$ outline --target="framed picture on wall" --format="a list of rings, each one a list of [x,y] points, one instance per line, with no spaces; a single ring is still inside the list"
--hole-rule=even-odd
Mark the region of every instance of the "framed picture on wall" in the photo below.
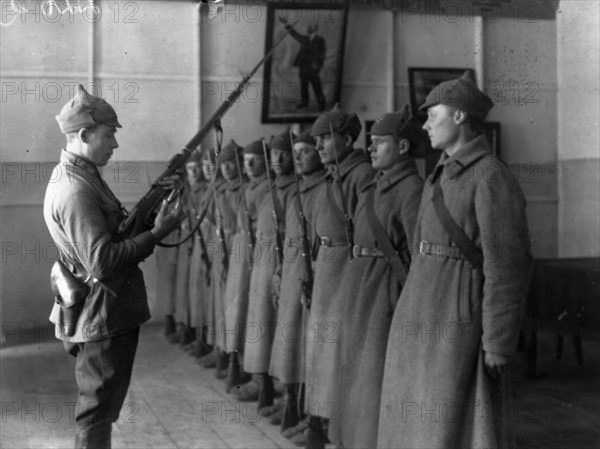
[[[287,122],[297,123],[314,121],[321,112],[331,108],[340,98],[344,48],[347,17],[347,2],[320,2],[316,8],[314,3],[268,3],[265,54],[285,35],[289,33],[276,48],[272,56],[265,62],[263,84],[262,123]]]
[[[424,123],[427,117],[427,113],[418,109],[425,101],[427,94],[437,85],[445,81],[459,78],[463,75],[465,71],[471,71],[474,77],[475,74],[473,69],[465,68],[426,68],[419,67],[408,69],[409,81],[410,104],[412,114]]]

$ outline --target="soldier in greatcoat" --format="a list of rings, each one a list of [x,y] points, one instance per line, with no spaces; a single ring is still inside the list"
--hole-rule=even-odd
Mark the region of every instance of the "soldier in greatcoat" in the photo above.
[[[339,401],[339,416],[340,446],[346,448],[372,448],[376,446],[381,391],[388,335],[393,313],[410,265],[410,250],[423,184],[411,152],[423,145],[428,138],[417,119],[410,115],[407,107],[401,112],[385,114],[376,121],[371,130],[371,144],[368,149],[371,156],[372,167],[378,171],[375,179],[361,192],[354,218],[354,260],[342,285],[346,302],[341,329],[342,361]]]
[[[203,152],[202,167],[204,175],[208,182],[204,196],[206,209],[204,218],[199,226],[203,237],[207,263],[206,281],[206,297],[202,299],[203,305],[202,309],[203,325],[205,332],[206,343],[213,348],[211,352],[197,359],[197,363],[206,368],[215,368],[218,362],[224,363],[220,354],[216,345],[217,323],[217,311],[220,307],[217,303],[216,290],[214,284],[215,257],[218,251],[217,249],[219,244],[217,235],[219,212],[215,206],[215,191],[220,191],[226,184],[216,166],[216,154],[214,148]]]
[[[218,211],[221,231],[224,235],[218,236],[219,242],[213,265],[213,280],[217,309],[215,344],[221,356],[217,360],[221,363],[217,368],[216,377],[223,379],[227,376],[228,362],[223,362],[223,354],[227,353],[225,337],[225,312],[228,305],[226,301],[225,291],[231,257],[235,258],[236,250],[233,246],[233,238],[237,228],[237,218],[242,206],[243,183],[247,181],[244,174],[237,171],[242,164],[241,160],[243,148],[232,139],[228,144],[224,146],[219,156],[219,162],[221,174],[225,182],[217,193]]]
[[[428,133],[432,147],[444,151],[436,168],[426,181],[415,228],[415,248],[409,274],[394,314],[388,343],[382,391],[378,443],[378,447],[443,448],[486,448],[511,447],[510,424],[499,410],[506,407],[509,361],[516,351],[530,274],[531,260],[524,194],[506,165],[494,155],[483,132],[483,122],[493,103],[466,73],[462,78],[440,84],[431,91],[421,109],[426,110],[428,117],[423,129]]]
[[[300,419],[298,394],[304,379],[304,337],[306,333],[303,307],[302,302],[307,300],[304,295],[312,293],[312,260],[310,252],[303,254],[303,239],[306,239],[307,246],[311,249],[313,240],[310,223],[316,193],[325,173],[324,168],[316,148],[314,139],[307,131],[293,138],[293,152],[297,173],[300,178],[298,187],[292,191],[292,195],[288,200],[286,212],[286,234],[284,244],[284,257],[277,315],[277,327],[273,344],[270,374],[279,379],[285,387],[285,395],[283,403],[282,431],[297,425]]]
[[[243,152],[244,168],[248,176],[249,180],[244,186],[241,209],[237,221],[237,231],[233,238],[229,269],[225,292],[225,301],[227,305],[225,312],[225,337],[226,349],[230,356],[229,368],[226,388],[228,392],[235,393],[242,387],[236,384],[241,381],[240,374],[244,374],[243,357],[244,346],[246,337],[250,275],[254,258],[254,245],[256,233],[256,224],[259,207],[269,193],[266,171],[267,163],[263,155],[262,140],[256,140],[244,147]],[[236,385],[240,388],[233,389]]]
[[[239,400],[259,400],[258,409],[273,405],[274,399],[274,386],[272,377],[268,374],[271,357],[271,351],[276,325],[278,293],[273,291],[278,287],[277,283],[281,276],[283,249],[283,240],[285,236],[285,211],[290,197],[293,192],[295,179],[293,175],[292,145],[288,131],[272,138],[267,150],[275,176],[271,176],[272,184],[269,189],[269,193],[263,200],[258,209],[256,228],[256,241],[249,293],[249,303],[244,358],[244,369],[253,375],[253,380],[239,390],[237,396]],[[274,412],[271,408],[266,410],[266,414]]]
[[[324,447],[326,437],[321,419],[331,420],[330,424],[335,425],[338,415],[339,400],[337,396],[340,374],[340,328],[346,300],[341,287],[351,260],[352,225],[347,221],[354,215],[359,194],[373,178],[374,172],[366,152],[353,147],[362,127],[357,115],[344,112],[336,105],[333,109],[319,116],[312,127],[311,133],[315,138],[320,157],[328,172],[315,200],[315,216],[312,224],[319,245],[315,263],[315,275],[311,307],[306,338],[306,405],[308,414],[312,417],[307,432],[307,447]]]

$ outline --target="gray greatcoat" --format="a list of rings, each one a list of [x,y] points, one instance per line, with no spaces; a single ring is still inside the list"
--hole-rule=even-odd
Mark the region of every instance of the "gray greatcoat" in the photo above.
[[[259,178],[245,184],[244,195],[248,211],[247,215],[243,205],[237,219],[237,231],[233,238],[232,245],[232,252],[229,263],[229,271],[225,291],[225,301],[227,305],[225,312],[225,327],[226,349],[228,353],[244,350],[246,331],[246,321],[248,310],[248,299],[250,276],[252,267],[253,251],[251,235],[256,233],[256,222],[259,206],[269,192],[266,174]],[[248,221],[248,215],[251,222],[249,225]]]
[[[302,291],[302,282],[308,279],[305,262],[302,255],[302,234],[297,192],[293,190],[293,195],[288,202],[286,214],[286,236],[284,244],[284,259],[282,273],[281,288],[277,313],[277,325],[273,344],[271,362],[269,371],[272,376],[277,377],[283,384],[292,384],[304,381],[304,337],[306,332],[301,301]],[[312,242],[311,228],[309,224],[311,213],[319,186],[323,179],[324,170],[306,176],[301,182],[300,191],[303,211],[307,221],[307,241]]]
[[[475,269],[465,258],[447,257],[451,241],[438,219],[431,200],[433,175],[426,182],[417,220],[415,240],[436,244],[445,253],[441,255],[414,253],[406,285],[403,289],[393,317],[388,344],[381,400],[378,446],[384,448],[496,448],[502,444],[496,435],[499,418],[492,413],[495,384],[486,372],[483,361],[483,351],[510,356],[515,352],[524,309],[531,265],[530,248],[524,198],[521,189],[505,165],[494,156],[484,136],[478,136],[437,165],[443,168],[441,183],[445,203],[451,215],[484,255],[483,270]]]
[[[256,230],[256,243],[250,282],[246,340],[245,344],[244,369],[250,373],[268,373],[277,315],[272,295],[273,283],[273,276],[280,265],[276,249],[275,230],[275,225],[273,217],[273,200],[270,192],[264,199],[259,208],[258,212]],[[285,217],[282,212],[286,210],[289,200],[295,189],[293,176],[279,177],[274,184],[274,192],[278,201],[279,230],[282,243],[285,235]]]
[[[306,339],[306,407],[309,414],[337,420],[339,402],[337,396],[340,372],[340,359],[339,355],[341,318],[347,301],[341,286],[350,263],[350,252],[345,231],[343,209],[339,188],[337,171],[336,167],[330,167],[330,171],[320,188],[315,201],[315,215],[313,225],[316,238],[328,242],[328,246],[319,246],[315,263],[315,278]],[[340,176],[348,213],[351,218],[354,214],[359,194],[372,179],[375,173],[370,164],[370,159],[364,151],[355,149],[340,162]]]
[[[223,351],[226,351],[225,332],[225,311],[227,307],[225,292],[230,260],[234,253],[233,240],[237,227],[237,215],[241,207],[241,197],[243,190],[239,182],[235,181],[230,183],[224,183],[221,189],[219,189],[217,197],[224,236],[224,248],[219,245],[214,260],[212,281],[215,288],[215,296],[220,309],[217,310],[216,343],[217,347]],[[225,251],[225,258],[223,263],[223,251]]]
[[[340,382],[340,446],[347,448],[372,448],[376,447],[381,390],[388,336],[394,309],[402,286],[384,257],[357,257],[350,265],[347,277],[342,286],[346,301],[341,330],[341,362],[342,368]],[[392,244],[399,254],[405,269],[409,269],[410,257],[409,244],[412,240],[423,187],[414,159],[406,159],[398,164],[388,173],[379,172],[375,180],[361,193],[354,218],[354,244],[365,248],[382,250],[367,219],[366,202],[372,200],[374,212]]]

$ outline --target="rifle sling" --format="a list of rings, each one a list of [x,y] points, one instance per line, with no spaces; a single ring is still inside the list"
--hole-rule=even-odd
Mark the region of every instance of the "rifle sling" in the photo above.
[[[401,286],[405,284],[408,273],[397,251],[390,240],[383,226],[377,217],[374,208],[374,196],[375,188],[372,188],[367,191],[366,197],[365,210],[367,220],[375,237],[376,241],[383,251],[385,259],[389,263],[396,278]]]
[[[465,257],[475,269],[483,270],[483,253],[467,235],[454,219],[451,215],[443,199],[443,193],[440,184],[441,175],[436,178],[433,184],[433,190],[432,201],[437,216],[444,229],[454,243],[458,246]]]

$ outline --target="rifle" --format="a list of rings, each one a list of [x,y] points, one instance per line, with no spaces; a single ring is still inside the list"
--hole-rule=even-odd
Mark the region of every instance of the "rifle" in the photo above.
[[[342,203],[342,207],[344,215],[344,219],[345,231],[349,249],[350,260],[353,261],[353,249],[354,245],[353,236],[353,224],[352,220],[349,216],[347,208],[346,198],[344,192],[342,184],[340,168],[338,158],[337,150],[335,144],[333,129],[331,122],[329,124],[330,128],[330,132],[332,140],[337,171],[337,178],[335,181],[338,183],[340,195]]]
[[[277,213],[277,205],[279,200],[277,199],[275,189],[271,181],[270,168],[267,162],[266,170],[269,188],[272,200],[273,207],[272,208],[272,215],[275,232],[275,242],[276,252],[278,259],[278,267],[277,271],[280,271],[283,261],[283,248],[281,236],[279,231],[280,219]],[[262,141],[263,148],[263,152],[265,157],[265,161],[269,160],[267,152],[266,143],[264,139]]]
[[[240,96],[243,90],[253,76],[267,59],[271,56],[276,48],[289,33],[289,30],[275,43],[271,49],[259,62],[248,75],[243,78],[237,89],[230,94],[206,123],[184,147],[181,152],[172,157],[165,169],[152,185],[149,191],[142,197],[129,214],[119,225],[117,232],[118,238],[132,238],[153,227],[154,220],[157,214],[157,210],[164,198],[168,196],[169,192],[164,190],[158,183],[162,179],[175,174],[182,169],[195,150],[212,129],[217,121],[223,117]]]
[[[244,189],[242,189],[241,195],[241,199],[244,213],[246,218],[246,226],[252,248],[254,248],[255,242],[255,237],[252,231],[252,223],[247,203]],[[242,171],[240,163],[239,158],[236,153],[235,159],[239,177],[240,189],[244,184]]]
[[[217,197],[216,182],[212,182],[212,187],[213,199],[215,206],[215,217],[216,231],[221,251],[221,264],[223,269],[221,274],[222,278],[226,274],[227,266],[228,266],[227,251],[223,226],[223,216],[220,209]],[[218,119],[215,124],[215,180],[217,176],[219,168],[219,156],[221,151],[221,147],[223,132],[220,122]]]
[[[306,280],[301,280],[301,285],[305,300],[304,306],[310,310],[312,298],[312,289],[314,282],[310,249],[310,244],[308,239],[307,222],[303,209],[300,186],[300,180],[294,156],[292,158],[296,183],[298,210],[301,226],[302,257],[304,262],[306,274]],[[290,129],[290,139],[293,149],[293,135]]]

